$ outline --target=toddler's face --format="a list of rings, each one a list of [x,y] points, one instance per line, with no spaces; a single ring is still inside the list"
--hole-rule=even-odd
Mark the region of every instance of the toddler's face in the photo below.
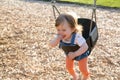
[[[67,22],[64,22],[64,23],[58,26],[57,27],[57,31],[59,35],[61,35],[64,40],[70,39],[71,37],[72,32],[73,34],[74,28],[73,30]]]

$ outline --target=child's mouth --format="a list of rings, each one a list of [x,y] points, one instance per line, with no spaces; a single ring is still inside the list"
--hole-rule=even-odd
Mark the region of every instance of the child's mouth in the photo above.
[[[63,35],[63,38],[65,38],[65,35]]]

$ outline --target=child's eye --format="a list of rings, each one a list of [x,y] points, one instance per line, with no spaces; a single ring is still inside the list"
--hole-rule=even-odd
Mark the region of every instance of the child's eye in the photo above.
[[[58,28],[57,31],[60,31]]]
[[[62,31],[66,31],[64,28]]]

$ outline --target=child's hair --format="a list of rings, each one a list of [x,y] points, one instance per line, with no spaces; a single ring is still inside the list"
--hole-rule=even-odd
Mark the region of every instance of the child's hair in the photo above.
[[[67,21],[71,28],[76,30],[73,32],[78,32],[78,27],[77,20],[78,18],[74,15],[76,14],[72,15],[72,13],[66,13],[64,14],[60,14],[57,18],[55,22],[55,25],[56,27],[62,24],[66,21]],[[82,31],[82,27],[80,25],[79,27],[79,31],[81,32]]]

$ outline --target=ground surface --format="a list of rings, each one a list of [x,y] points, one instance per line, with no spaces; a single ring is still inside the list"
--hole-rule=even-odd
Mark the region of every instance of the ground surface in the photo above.
[[[69,80],[70,76],[67,72],[65,68],[65,56],[63,52],[56,47],[51,49],[48,45],[49,40],[51,40],[56,31],[54,27],[54,18],[51,5],[47,2],[28,1],[6,0],[0,0],[0,80]],[[99,33],[99,39],[92,53],[89,57],[89,61],[88,62],[91,73],[92,71],[91,78],[93,80],[120,80],[120,26],[120,9],[108,9],[98,8],[97,11],[97,22]],[[72,4],[57,4],[57,6],[60,11],[60,12],[75,11],[79,16],[87,18],[91,18],[91,8],[87,6],[83,6]],[[75,67],[76,70],[79,74],[78,68],[79,67]],[[74,64],[77,66],[77,63]]]

